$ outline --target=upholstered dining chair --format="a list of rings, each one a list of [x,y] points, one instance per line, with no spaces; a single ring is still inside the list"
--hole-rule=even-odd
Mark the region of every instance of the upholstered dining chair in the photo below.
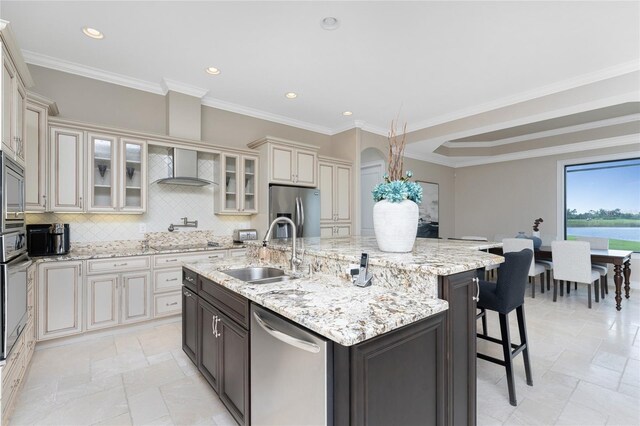
[[[529,348],[524,311],[524,298],[529,272],[533,258],[533,252],[530,248],[515,252],[504,252],[505,261],[498,269],[498,277],[496,283],[480,280],[479,285],[479,299],[476,306],[480,311],[476,318],[482,318],[482,333],[477,333],[478,338],[494,343],[501,344],[503,352],[503,360],[478,352],[477,357],[484,360],[504,366],[506,371],[509,399],[511,405],[516,406],[517,402],[514,381],[514,374],[513,361],[514,357],[522,353],[524,362],[526,382],[529,387],[533,385],[529,354]],[[490,337],[487,332],[486,321],[487,311],[494,311],[498,313],[500,325],[501,339]],[[516,309],[520,341],[520,345],[512,344],[509,327],[508,314]]]
[[[527,248],[533,252],[533,240],[522,238],[506,238],[502,240],[503,244],[503,253],[514,252],[520,251]],[[532,259],[528,274],[532,281],[531,297],[535,299],[535,277],[540,276],[540,284],[541,292],[544,293],[544,276],[546,269],[544,265],[535,262],[533,258]]]
[[[590,244],[586,241],[552,241],[552,256],[554,264],[554,293],[553,300],[556,301],[557,295],[557,281],[562,288],[564,281],[572,281],[578,283],[586,284],[588,288],[588,306],[591,310],[592,305],[591,296],[591,285],[595,282],[595,301],[599,303],[598,282],[600,275],[599,271],[592,269],[591,263]]]
[[[600,294],[603,299],[607,293],[608,295],[608,281],[607,277],[608,271],[608,265],[601,263],[592,263],[592,269],[597,270],[600,274]],[[590,243],[590,248],[593,250],[609,250],[609,238],[593,237],[589,237],[577,236],[576,239],[578,241],[586,241]]]

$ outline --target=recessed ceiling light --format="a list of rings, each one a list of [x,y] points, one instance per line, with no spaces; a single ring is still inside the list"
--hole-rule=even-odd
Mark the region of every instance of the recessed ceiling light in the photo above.
[[[204,70],[209,74],[214,75],[218,75],[220,74],[220,70],[218,68],[214,67],[208,67]]]
[[[333,17],[326,17],[321,20],[321,27],[326,30],[330,30],[329,31],[337,29],[339,26],[339,22],[337,18]]]
[[[287,92],[286,94],[285,92],[285,97],[289,99],[293,99],[297,98],[298,95],[294,92]]]
[[[349,116],[353,115],[353,112],[351,111],[345,111],[341,114],[344,116]]]
[[[100,31],[94,28],[90,27],[82,27],[82,32],[87,36],[94,39],[102,39],[104,38],[104,34]]]

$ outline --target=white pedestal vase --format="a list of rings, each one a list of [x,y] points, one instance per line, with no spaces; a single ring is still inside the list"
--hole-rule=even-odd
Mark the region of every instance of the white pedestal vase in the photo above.
[[[375,234],[378,246],[381,251],[388,252],[397,252],[402,253],[412,251],[413,246],[417,235],[417,231],[419,215],[419,210],[418,206],[415,202],[407,200],[397,203],[393,203],[386,200],[381,200],[374,205],[373,212],[373,221]]]

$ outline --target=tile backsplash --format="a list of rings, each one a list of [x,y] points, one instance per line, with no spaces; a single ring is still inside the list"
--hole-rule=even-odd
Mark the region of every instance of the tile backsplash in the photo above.
[[[199,187],[159,184],[153,182],[170,174],[170,160],[167,147],[149,145],[148,178],[148,192],[147,213],[139,215],[117,214],[89,214],[59,213],[27,214],[27,223],[49,223],[58,222],[70,224],[72,242],[83,242],[121,240],[140,240],[144,238],[144,232],[140,233],[139,224],[145,223],[147,232],[159,232],[166,231],[170,223],[179,224],[182,217],[187,217],[191,220],[198,220],[198,230],[209,230],[218,235],[231,235],[233,229],[250,227],[250,218],[246,216],[218,216],[214,214],[214,202],[219,202],[217,194],[218,186],[214,185]],[[220,180],[216,156],[208,153],[198,153],[198,177],[216,182]],[[176,232],[184,233],[196,230],[196,228],[177,228]]]

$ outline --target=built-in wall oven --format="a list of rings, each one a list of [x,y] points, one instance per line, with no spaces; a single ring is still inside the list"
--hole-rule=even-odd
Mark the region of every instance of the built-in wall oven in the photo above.
[[[18,338],[26,326],[27,312],[27,269],[32,263],[26,252],[26,236],[24,230],[7,233],[0,235],[0,241],[2,245],[2,251],[0,259],[1,294],[2,300],[1,325],[2,331],[1,335],[2,341],[0,362],[4,362],[9,355]]]
[[[0,197],[1,202],[0,205],[1,212],[0,217],[1,221],[0,226],[0,233],[5,233],[24,228],[25,224],[25,197],[24,168],[12,160],[2,151],[0,159],[1,163],[0,184],[0,188],[1,192]]]

